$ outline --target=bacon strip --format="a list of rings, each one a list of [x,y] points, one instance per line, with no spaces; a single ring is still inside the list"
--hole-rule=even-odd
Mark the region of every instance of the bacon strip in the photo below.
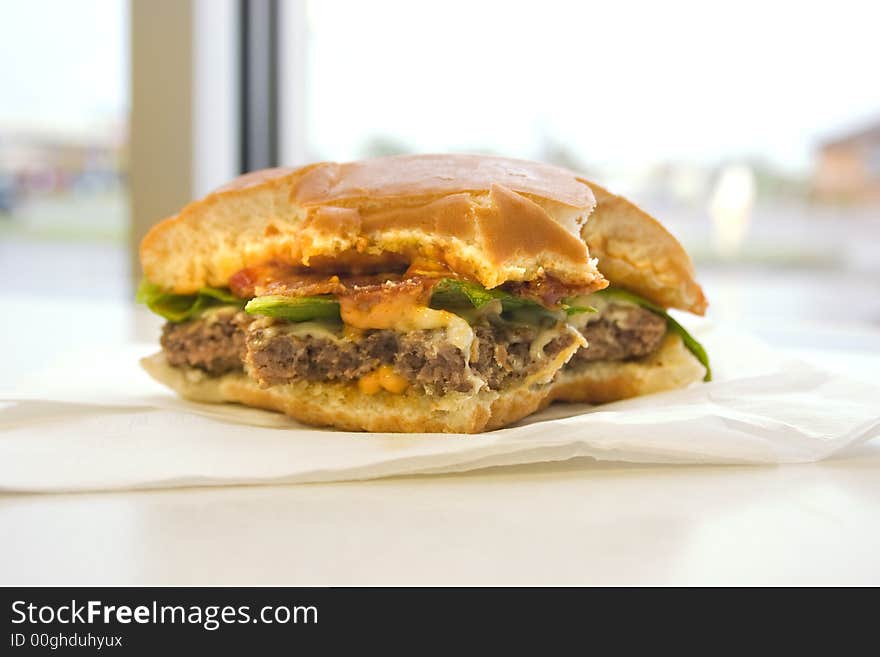
[[[346,286],[339,296],[340,302],[350,308],[357,308],[363,311],[383,302],[392,294],[398,297],[405,297],[414,305],[427,306],[430,301],[434,286],[438,283],[440,279],[420,276],[399,280],[379,283],[352,285]]]
[[[502,286],[504,290],[516,296],[532,300],[548,308],[557,308],[562,300],[568,297],[590,294],[597,289],[592,286],[572,286],[564,283],[553,277],[546,276],[532,281],[509,283]]]
[[[331,294],[341,299],[348,299],[347,304],[364,305],[375,304],[390,294],[406,295],[424,305],[428,304],[434,287],[442,278],[455,276],[450,270],[442,266],[412,265],[405,273],[391,272],[339,276],[320,272],[304,271],[300,268],[277,261],[267,263],[243,269],[231,277],[229,285],[232,291],[237,297],[245,299],[257,296],[275,295],[296,297]],[[504,284],[501,288],[512,294],[532,300],[548,308],[557,308],[562,299],[580,294],[588,294],[595,291],[595,287],[573,287],[551,277],[544,277],[533,281]]]
[[[238,272],[230,278],[229,284],[233,294],[241,298],[270,295],[291,296],[310,296],[328,294],[343,296],[361,288],[380,286],[388,282],[398,282],[404,279],[402,275],[394,272],[340,277],[324,273],[306,272],[287,264],[274,261],[265,264],[246,268]]]

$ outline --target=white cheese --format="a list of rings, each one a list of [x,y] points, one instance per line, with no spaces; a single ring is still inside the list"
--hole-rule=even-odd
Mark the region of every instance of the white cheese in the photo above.
[[[448,341],[462,351],[467,362],[474,339],[474,333],[467,321],[455,314],[447,311],[433,309],[421,306],[413,306],[403,313],[395,323],[394,329],[403,332],[417,330],[425,330],[445,328]]]
[[[544,358],[544,348],[554,339],[562,334],[558,327],[554,327],[541,330],[532,342],[530,348],[530,356],[531,360],[536,361]]]
[[[308,321],[304,322],[293,322],[281,324],[276,324],[273,328],[277,331],[289,335],[302,338],[303,337],[322,338],[330,340],[334,342],[342,342],[343,338],[340,333],[341,331],[341,325],[337,323],[322,322],[316,321]]]

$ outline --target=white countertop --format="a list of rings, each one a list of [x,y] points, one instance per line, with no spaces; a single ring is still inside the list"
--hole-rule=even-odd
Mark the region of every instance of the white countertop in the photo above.
[[[491,469],[460,475],[413,477],[357,483],[175,490],[94,494],[0,496],[0,584],[333,584],[880,584],[880,439],[821,463],[784,466],[650,466],[575,460],[561,463]],[[880,363],[873,330],[835,333],[836,350],[818,350],[809,344],[826,345],[824,333],[794,328],[800,348],[791,353],[864,379],[874,379]],[[87,339],[81,304],[60,332],[35,322],[3,324],[2,340],[21,345],[0,377],[0,393],[16,379],[15,369],[26,364],[27,348],[54,334],[56,342],[39,356],[45,360]],[[109,325],[130,326],[130,312],[120,307],[89,307],[90,324],[100,314],[104,328],[89,340],[118,339]],[[17,299],[11,304],[17,317],[58,319],[70,309]],[[858,348],[846,349],[849,334]],[[789,330],[774,324],[775,334]]]
[[[840,459],[817,464],[773,467],[637,466],[578,461],[451,476],[418,477],[355,483],[47,496],[5,496],[0,499],[0,523],[7,534],[0,547],[0,581],[4,584],[265,584],[269,585],[360,584],[880,584],[880,446],[875,441]]]

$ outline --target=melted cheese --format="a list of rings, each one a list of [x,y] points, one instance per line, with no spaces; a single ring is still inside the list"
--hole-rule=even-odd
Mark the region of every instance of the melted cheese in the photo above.
[[[401,394],[407,389],[409,385],[407,380],[402,376],[394,372],[390,365],[382,365],[376,370],[367,374],[358,380],[358,387],[361,392],[370,395],[376,394],[383,390],[396,394]]]
[[[265,326],[260,326],[263,331],[264,341],[280,335],[290,335],[301,338],[306,337],[321,338],[336,342],[342,342],[345,338],[345,331],[341,337],[339,324],[335,323],[315,321],[305,322],[290,322],[272,323],[265,321]]]
[[[413,304],[409,298],[401,296],[397,298],[391,297],[364,309],[351,304],[341,303],[341,315],[345,324],[361,329],[390,329],[400,332],[446,328],[448,340],[465,354],[465,359],[469,357],[475,334],[466,320],[450,312]]]
[[[339,328],[338,324],[331,324],[314,321],[306,322],[293,322],[281,325],[281,329],[284,333],[300,337],[307,337],[322,338],[337,342],[342,340],[339,334]]]
[[[583,295],[571,300],[572,305],[581,306],[589,306],[595,308],[597,312],[588,312],[578,313],[567,318],[567,322],[578,329],[582,329],[590,323],[599,320],[603,315],[608,305],[608,301],[600,295]]]
[[[574,339],[570,347],[563,349],[552,359],[545,359],[545,365],[533,373],[525,379],[525,385],[544,384],[551,380],[559,370],[563,367],[579,348],[587,346],[587,342],[580,332],[568,325],[563,331],[556,330],[553,334],[550,339],[567,333],[571,335]],[[534,349],[534,343],[544,338],[545,331],[537,337],[533,343],[532,349]],[[540,350],[543,357],[543,344]]]
[[[564,334],[556,327],[541,330],[532,342],[530,348],[530,356],[531,360],[536,361],[545,357],[544,348],[554,339]]]

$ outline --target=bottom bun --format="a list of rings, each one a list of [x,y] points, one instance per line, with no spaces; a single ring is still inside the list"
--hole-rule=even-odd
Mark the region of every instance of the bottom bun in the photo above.
[[[553,401],[604,403],[684,387],[703,378],[706,372],[705,368],[685,346],[680,335],[669,332],[658,350],[648,356],[634,361],[597,361],[580,365],[575,359],[556,376],[550,396]]]
[[[473,433],[500,428],[521,419],[546,405],[551,388],[547,383],[528,383],[500,392],[482,392],[475,395],[458,393],[435,397],[419,394],[393,394],[384,391],[371,395],[360,392],[356,385],[342,383],[298,382],[264,388],[241,371],[211,378],[199,370],[171,366],[161,352],[140,360],[142,367],[155,379],[171,388],[183,397],[194,401],[215,403],[230,402],[281,412],[303,423],[355,431],[424,433],[436,432]]]

